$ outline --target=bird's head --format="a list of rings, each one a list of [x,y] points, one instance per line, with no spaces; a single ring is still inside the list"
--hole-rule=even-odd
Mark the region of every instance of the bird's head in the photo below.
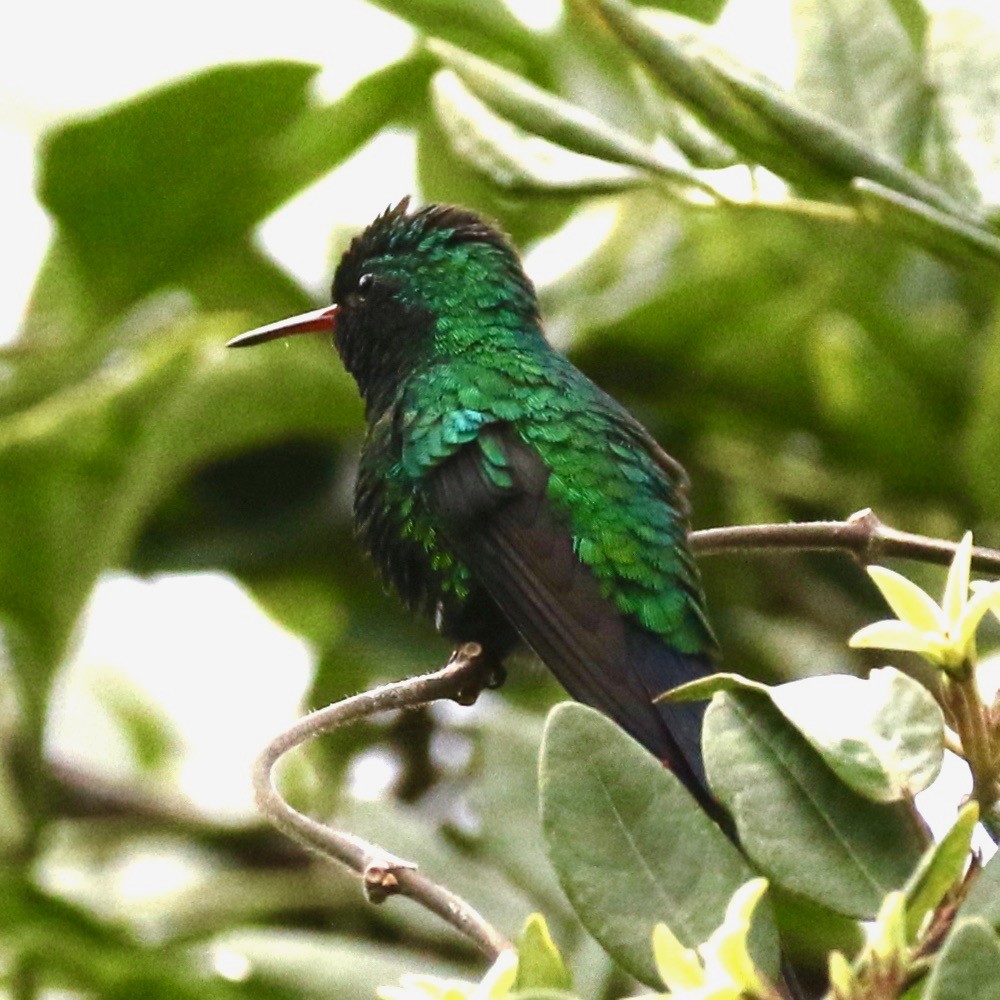
[[[329,332],[346,368],[352,373],[370,410],[392,395],[402,378],[427,358],[446,357],[478,345],[502,347],[502,341],[521,336],[537,336],[537,301],[535,292],[506,236],[471,212],[452,206],[432,205],[410,213],[408,197],[382,214],[354,239],[337,267],[332,286],[332,306],[264,326],[233,339],[228,346],[247,346],[300,333]]]

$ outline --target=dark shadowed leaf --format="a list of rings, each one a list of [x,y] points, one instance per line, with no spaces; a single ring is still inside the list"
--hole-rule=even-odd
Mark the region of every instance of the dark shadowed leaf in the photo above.
[[[650,986],[661,985],[652,960],[652,929],[662,921],[689,947],[702,943],[721,922],[731,895],[754,874],[739,853],[696,803],[678,779],[609,720],[589,707],[566,703],[553,710],[546,727],[540,763],[542,821],[550,856],[564,890],[584,925],[622,967]],[[773,973],[776,958],[774,928],[766,906],[755,917],[754,954],[761,967]]]

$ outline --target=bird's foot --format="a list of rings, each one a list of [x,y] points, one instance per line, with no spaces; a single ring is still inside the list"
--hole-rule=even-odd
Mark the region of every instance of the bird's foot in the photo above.
[[[450,663],[457,664],[462,663],[470,668],[469,673],[464,674],[462,683],[451,698],[459,704],[467,706],[474,704],[483,690],[500,688],[506,678],[506,670],[499,659],[489,653],[478,643],[466,643],[453,652]]]

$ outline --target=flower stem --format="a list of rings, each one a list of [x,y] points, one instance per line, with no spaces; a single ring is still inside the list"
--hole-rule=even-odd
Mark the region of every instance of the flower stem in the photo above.
[[[984,818],[990,815],[1000,796],[998,784],[998,751],[989,712],[982,700],[976,679],[974,664],[966,662],[961,669],[945,681],[944,700],[946,709],[951,718],[973,777],[972,797],[978,802]],[[993,838],[997,839],[996,824],[984,823]]]

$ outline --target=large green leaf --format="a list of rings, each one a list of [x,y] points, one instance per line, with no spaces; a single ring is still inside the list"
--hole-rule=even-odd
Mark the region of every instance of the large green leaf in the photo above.
[[[240,282],[218,283],[220,263],[232,274],[255,264],[243,251],[253,228],[283,202],[344,160],[389,122],[406,116],[419,100],[430,63],[425,55],[414,55],[367,78],[336,103],[323,108],[309,103],[307,89],[317,68],[289,62],[220,67],[157,90],[111,110],[57,128],[46,139],[41,152],[40,196],[59,225],[58,271],[48,265],[27,320],[27,334],[49,340],[84,333],[111,320],[130,304],[158,287],[188,287],[198,294],[213,290],[217,301],[202,301],[210,307],[245,308],[249,303],[230,295],[218,300],[223,288],[241,295],[261,281],[252,268]],[[59,328],[53,328],[50,300],[71,288],[82,305],[78,317],[56,312]],[[255,295],[249,307],[262,305]]]
[[[541,819],[551,859],[562,886],[585,927],[625,969],[648,985],[661,985],[652,960],[652,929],[663,921],[689,948],[702,943],[721,922],[731,894],[753,875],[742,856],[700,808],[678,779],[602,714],[578,704],[563,704],[552,710],[546,727],[540,762]],[[776,964],[776,939],[769,910],[761,909],[755,925],[755,959],[772,973]]]
[[[955,925],[934,965],[923,994],[923,1000],[994,1000],[1000,993],[1000,939],[985,921],[977,918],[967,919],[961,918]]]
[[[771,687],[752,682],[736,674],[719,674],[684,685],[675,691],[670,700],[688,700],[708,697],[718,691],[745,691],[765,695],[847,785],[872,801],[889,802],[910,799],[934,780],[940,769],[944,746],[944,722],[940,708],[922,684],[891,667],[874,669],[867,679],[841,674],[822,675]]]
[[[742,844],[749,857],[780,886],[849,916],[873,918],[887,892],[903,886],[923,852],[919,832],[906,806],[876,804],[849,790],[765,696],[753,691],[736,690],[715,695],[706,715],[704,737],[706,766],[711,787],[734,817]]]
[[[793,24],[796,36],[798,61],[794,93],[803,103],[851,130],[863,142],[905,164],[915,145],[923,83],[917,50],[887,0],[793,0]]]

